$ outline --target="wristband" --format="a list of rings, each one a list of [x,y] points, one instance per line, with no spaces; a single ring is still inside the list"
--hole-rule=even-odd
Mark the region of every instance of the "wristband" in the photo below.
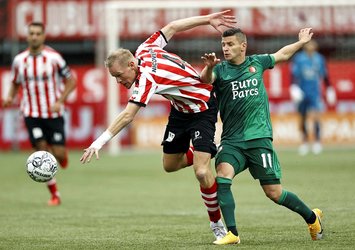
[[[113,136],[112,133],[107,130],[103,132],[90,146],[90,148],[101,149],[103,145],[107,143]]]

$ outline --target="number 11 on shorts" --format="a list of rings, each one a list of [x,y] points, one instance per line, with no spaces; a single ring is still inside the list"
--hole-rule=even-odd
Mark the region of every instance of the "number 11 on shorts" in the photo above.
[[[261,155],[263,163],[263,167],[266,168],[269,166],[271,168],[272,168],[272,164],[271,155],[270,153],[265,154],[267,153],[262,153]]]

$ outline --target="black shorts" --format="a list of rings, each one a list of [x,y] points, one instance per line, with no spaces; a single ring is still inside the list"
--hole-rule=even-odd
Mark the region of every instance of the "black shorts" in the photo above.
[[[196,151],[206,152],[211,154],[213,158],[217,151],[216,146],[214,141],[215,131],[216,130],[215,125],[217,121],[217,108],[212,108],[200,113],[186,114],[178,111],[171,107],[171,111],[169,116],[169,120],[165,131],[164,138],[162,143],[163,147],[163,152],[168,154],[183,153],[187,152],[191,141]]]
[[[63,117],[48,119],[37,118],[25,117],[25,124],[29,134],[31,145],[35,146],[36,142],[41,140],[45,140],[48,144],[53,145],[65,145],[64,121]]]

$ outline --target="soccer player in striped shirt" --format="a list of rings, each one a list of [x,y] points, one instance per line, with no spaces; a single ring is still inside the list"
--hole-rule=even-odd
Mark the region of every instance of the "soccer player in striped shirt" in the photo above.
[[[4,107],[11,105],[20,88],[22,88],[21,109],[29,135],[30,141],[34,150],[43,150],[52,152],[62,167],[66,168],[68,164],[67,150],[65,146],[64,119],[63,120],[64,103],[69,94],[73,91],[76,86],[76,82],[72,75],[70,70],[65,61],[58,52],[44,44],[45,40],[45,28],[42,22],[31,22],[28,27],[28,33],[27,40],[29,47],[14,58],[12,66],[12,83],[7,97],[3,103]],[[59,205],[61,201],[55,178],[46,183],[52,198],[48,201],[48,205],[53,206]],[[64,89],[61,87],[64,81]]]
[[[192,66],[173,53],[167,52],[164,48],[175,33],[183,31],[202,25],[211,25],[220,32],[227,27],[232,27],[236,24],[234,16],[226,15],[227,11],[201,16],[197,16],[173,21],[152,35],[143,43],[139,46],[134,56],[130,51],[121,48],[110,54],[106,61],[106,65],[111,75],[116,79],[117,83],[129,88],[134,87],[132,95],[126,107],[111,124],[106,131],[87,148],[81,158],[82,163],[89,162],[94,153],[98,159],[98,152],[102,146],[131,122],[139,110],[147,105],[153,94],[160,94],[171,102],[171,110],[163,141],[163,166],[166,172],[174,172],[192,164],[200,186],[201,194],[207,209],[210,220],[210,226],[216,238],[219,239],[224,236],[226,232],[222,222],[217,199],[217,184],[209,163],[217,151],[214,142],[215,127],[217,112],[216,100],[211,93],[212,86],[201,81],[199,74]],[[189,147],[191,140],[193,147]]]
[[[247,42],[246,35],[239,28],[227,29],[223,34],[221,43],[225,61],[221,62],[213,53],[206,54],[203,58],[206,65],[201,74],[201,79],[214,85],[220,113],[223,125],[221,141],[216,158],[216,163],[218,190],[218,199],[228,232],[225,237],[214,242],[216,245],[235,244],[240,243],[235,216],[235,203],[231,189],[232,179],[247,168],[255,180],[257,178],[265,194],[270,200],[297,213],[304,219],[308,226],[312,240],[322,239],[323,229],[321,223],[322,211],[318,209],[311,210],[297,195],[284,189],[281,184],[281,167],[272,143],[273,134],[269,108],[268,97],[263,80],[263,74],[265,70],[273,68],[276,63],[285,62],[305,44],[311,40],[313,33],[311,27],[300,30],[297,42],[285,46],[273,54],[254,55],[246,56]]]

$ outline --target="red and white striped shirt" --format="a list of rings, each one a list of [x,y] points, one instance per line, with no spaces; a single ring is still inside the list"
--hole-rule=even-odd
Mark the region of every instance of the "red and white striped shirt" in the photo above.
[[[57,101],[61,94],[63,79],[71,77],[71,72],[65,61],[60,54],[53,49],[47,46],[46,46],[38,55],[31,55],[28,49],[18,54],[13,61],[12,67],[13,83],[22,85],[22,90],[21,111],[25,117],[42,118],[56,118],[63,115],[64,106],[59,113],[50,111],[50,107]]]
[[[167,45],[167,41],[162,33],[159,31],[155,33],[139,46],[134,56],[139,59],[138,74],[130,101],[142,104],[144,106],[148,103],[153,94],[159,94],[168,99],[176,110],[185,113],[197,113],[208,109],[208,101],[211,95],[212,85],[201,82],[200,76],[194,68],[175,54],[167,52],[163,48]]]

